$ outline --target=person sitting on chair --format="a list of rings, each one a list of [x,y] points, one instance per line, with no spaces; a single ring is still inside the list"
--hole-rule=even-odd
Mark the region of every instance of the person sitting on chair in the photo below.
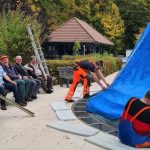
[[[50,94],[51,93],[53,92],[52,88],[53,89],[52,77],[48,75],[45,75],[43,70],[42,69],[42,68],[36,57],[37,56],[31,56],[31,60],[29,64],[25,65],[25,68],[28,70],[29,74],[30,75],[34,78],[40,80],[41,82],[41,86],[45,92]]]
[[[80,81],[81,79],[83,82],[84,86],[83,93],[83,97],[85,98],[89,98],[90,89],[90,85],[91,85],[90,79],[88,74],[90,74],[92,77],[94,81],[98,83],[98,85],[100,85],[103,90],[106,89],[109,85],[105,79],[103,75],[100,70],[100,67],[98,66],[98,62],[91,62],[87,60],[82,60],[84,61],[76,62],[75,64],[73,76],[73,82],[65,98],[65,101],[70,102],[74,102],[74,100],[72,100],[72,97],[75,91],[77,85]],[[105,87],[99,80],[95,72],[97,72],[98,76],[103,80],[106,85]]]
[[[14,67],[19,74],[21,75],[23,79],[30,79],[31,83],[30,81],[30,88],[31,88],[33,89],[28,91],[31,91],[30,96],[32,99],[37,99],[37,95],[39,91],[39,90],[41,87],[41,81],[37,79],[33,79],[31,75],[30,77],[29,74],[25,67],[23,66],[22,65],[22,57],[20,56],[16,56],[15,61]]]
[[[11,80],[4,71],[2,67],[1,66],[0,64],[0,94],[4,96],[6,95],[5,93],[5,89],[10,90],[8,91],[13,91],[13,93],[15,97],[15,102],[22,106],[26,106],[26,103],[23,102],[20,97],[21,97],[19,93],[18,86],[17,88],[17,84],[16,82]],[[6,106],[6,102],[3,100],[1,100],[1,108],[2,110],[6,110],[7,109]],[[5,82],[3,80],[4,78]]]
[[[142,99],[139,99],[135,97],[131,98],[130,98],[125,107],[121,118],[120,121],[118,129],[118,136],[121,142],[127,145],[138,148],[145,148],[150,147],[150,91],[148,91]]]

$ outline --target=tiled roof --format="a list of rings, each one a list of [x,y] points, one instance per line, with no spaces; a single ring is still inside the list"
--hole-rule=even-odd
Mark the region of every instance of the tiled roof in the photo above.
[[[108,45],[114,45],[113,42],[110,41],[105,37],[90,26],[90,25],[83,21],[74,17],[57,28],[49,35],[49,42],[67,42],[65,43],[72,42],[76,42],[74,41],[79,40],[82,44],[82,42],[91,43],[95,43],[95,42]]]

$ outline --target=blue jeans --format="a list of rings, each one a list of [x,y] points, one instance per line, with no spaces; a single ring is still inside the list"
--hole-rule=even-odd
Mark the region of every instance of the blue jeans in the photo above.
[[[5,94],[5,89],[3,85],[0,85],[0,94],[4,96]],[[3,105],[1,104],[5,105],[5,101],[0,99],[1,105]]]
[[[41,87],[41,81],[37,79],[33,79],[32,82],[33,80],[35,84],[35,88],[32,96],[36,96],[38,94],[39,90]]]
[[[3,85],[0,85],[0,94],[3,95],[4,95],[5,91],[5,89]]]

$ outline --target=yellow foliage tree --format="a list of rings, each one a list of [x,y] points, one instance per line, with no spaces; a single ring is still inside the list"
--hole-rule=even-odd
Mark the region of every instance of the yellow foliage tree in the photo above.
[[[120,13],[118,8],[114,3],[110,3],[110,7],[107,10],[107,11],[101,13],[101,25],[102,29],[107,37],[112,41],[113,41],[118,52],[119,52],[123,49],[122,48],[121,42],[123,37],[124,31],[124,23],[122,19],[121,18]]]

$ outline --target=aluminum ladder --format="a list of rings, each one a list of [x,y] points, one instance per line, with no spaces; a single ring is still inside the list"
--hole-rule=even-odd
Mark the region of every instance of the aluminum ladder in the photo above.
[[[46,62],[44,56],[41,46],[37,37],[33,34],[35,32],[31,30],[34,30],[30,27],[32,26],[30,25],[27,26],[27,31],[30,38],[31,42],[35,55],[37,58],[41,66],[42,70],[45,76],[46,74],[49,75],[50,75]]]

